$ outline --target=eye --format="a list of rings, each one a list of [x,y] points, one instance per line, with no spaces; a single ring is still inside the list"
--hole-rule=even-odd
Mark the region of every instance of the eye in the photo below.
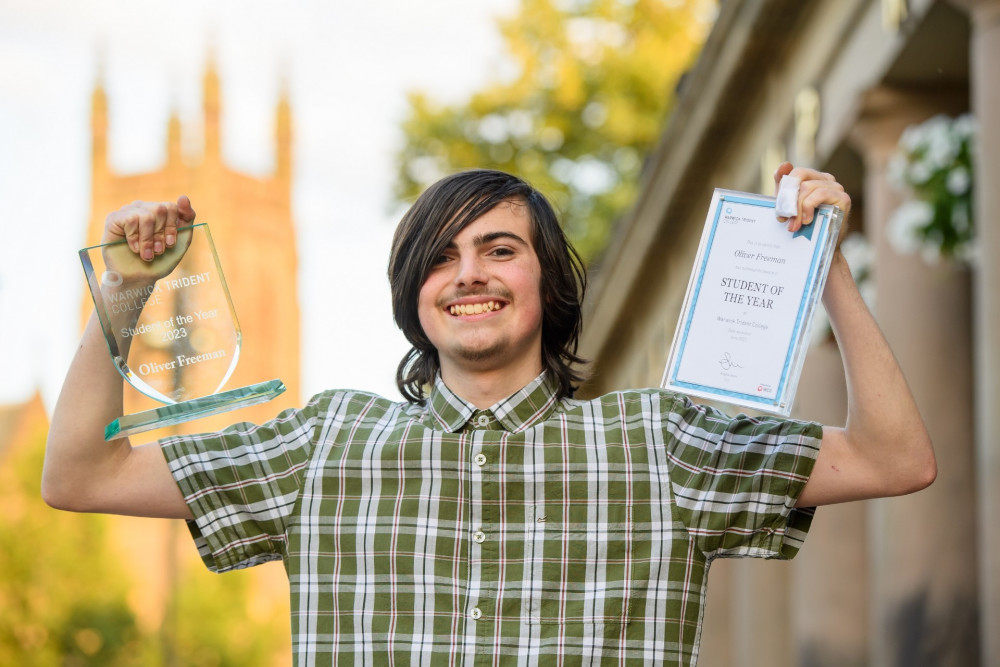
[[[489,254],[494,257],[509,257],[514,255],[515,253],[513,249],[509,247],[505,246],[499,246],[492,249]]]

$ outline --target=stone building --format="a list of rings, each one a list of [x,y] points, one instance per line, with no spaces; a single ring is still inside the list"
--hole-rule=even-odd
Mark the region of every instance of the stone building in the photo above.
[[[820,508],[803,552],[791,563],[719,560],[712,566],[700,665],[999,665],[1000,661],[1000,462],[996,433],[1000,431],[1000,294],[999,232],[990,218],[1000,204],[1000,78],[991,70],[1000,60],[1000,0],[729,0],[721,2],[718,19],[698,63],[681,84],[678,105],[646,167],[641,194],[592,274],[581,352],[595,363],[587,395],[633,386],[655,386],[660,382],[713,187],[773,193],[772,173],[783,158],[836,174],[854,199],[851,223],[871,243],[875,313],[906,374],[936,446],[940,474],[930,489],[911,496]],[[900,254],[886,237],[887,220],[905,196],[889,184],[887,165],[905,127],[942,113],[951,116],[972,111],[979,122],[979,149],[975,156],[975,209],[981,261],[971,270],[946,262],[926,263],[919,254]],[[845,385],[837,347],[829,340],[810,349],[792,415],[839,425],[846,415]]]

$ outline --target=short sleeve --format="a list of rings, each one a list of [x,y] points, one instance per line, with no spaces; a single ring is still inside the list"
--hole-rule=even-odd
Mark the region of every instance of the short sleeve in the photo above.
[[[814,508],[794,508],[795,503],[811,474],[822,439],[822,426],[814,423],[768,417],[751,417],[743,414],[732,417],[678,395],[667,418],[667,442],[671,485],[678,514],[695,543],[708,558],[728,556],[746,556],[787,559],[797,553],[811,524]]]
[[[220,572],[247,567],[286,556],[286,530],[299,498],[304,469],[308,466],[324,405],[329,404],[329,396],[319,394],[300,410],[286,410],[273,420],[261,425],[242,423],[234,425],[218,433],[169,437],[159,442],[173,475],[194,517],[188,525],[203,561],[210,570]]]

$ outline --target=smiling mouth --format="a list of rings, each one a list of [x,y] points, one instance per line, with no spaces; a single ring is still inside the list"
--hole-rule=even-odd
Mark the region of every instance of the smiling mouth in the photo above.
[[[484,303],[466,304],[457,304],[449,306],[447,310],[452,316],[466,316],[492,312],[498,311],[506,305],[502,302],[490,300]]]

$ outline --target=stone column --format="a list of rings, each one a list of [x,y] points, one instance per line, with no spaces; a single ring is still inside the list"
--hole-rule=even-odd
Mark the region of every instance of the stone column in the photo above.
[[[1000,360],[1000,258],[1000,230],[995,221],[1000,206],[1000,123],[997,119],[997,111],[1000,107],[1000,81],[995,70],[1000,58],[1000,0],[952,0],[969,12],[972,33],[970,50],[972,110],[979,122],[979,148],[975,161],[975,215],[980,261],[974,273],[974,351],[976,362],[976,417],[977,451],[976,462],[979,520],[980,628],[982,643],[982,665],[1000,665],[1000,487]]]
[[[792,582],[790,587],[791,625],[794,642],[794,665],[807,665],[811,667],[863,667],[868,664],[868,595],[866,503],[845,503],[819,508],[802,551],[791,563]],[[847,408],[845,380],[841,356],[835,343],[831,340],[811,348],[804,366],[793,413],[794,417],[836,426],[845,424]],[[859,229],[861,214],[857,212],[851,215],[851,229]]]
[[[789,630],[790,622],[789,590],[791,571],[788,564],[782,561],[751,559],[735,559],[732,565],[732,631],[733,653],[729,666],[734,667],[793,667],[793,639]]]
[[[698,663],[698,667],[732,667],[734,663],[735,626],[736,616],[734,609],[734,588],[736,580],[735,566],[737,561],[730,559],[718,559],[712,563],[709,575]]]
[[[876,316],[906,376],[935,445],[938,463],[938,479],[929,489],[913,495],[872,501],[869,520],[871,615],[871,665],[939,666],[979,664],[977,620],[976,517],[974,478],[973,399],[971,344],[971,302],[968,272],[948,264],[928,265],[917,255],[899,255],[885,234],[886,223],[901,199],[887,181],[886,166],[903,128],[939,112],[961,112],[965,100],[953,100],[937,91],[922,91],[921,97],[878,88],[867,93],[853,140],[865,163],[864,213],[875,252]]]

